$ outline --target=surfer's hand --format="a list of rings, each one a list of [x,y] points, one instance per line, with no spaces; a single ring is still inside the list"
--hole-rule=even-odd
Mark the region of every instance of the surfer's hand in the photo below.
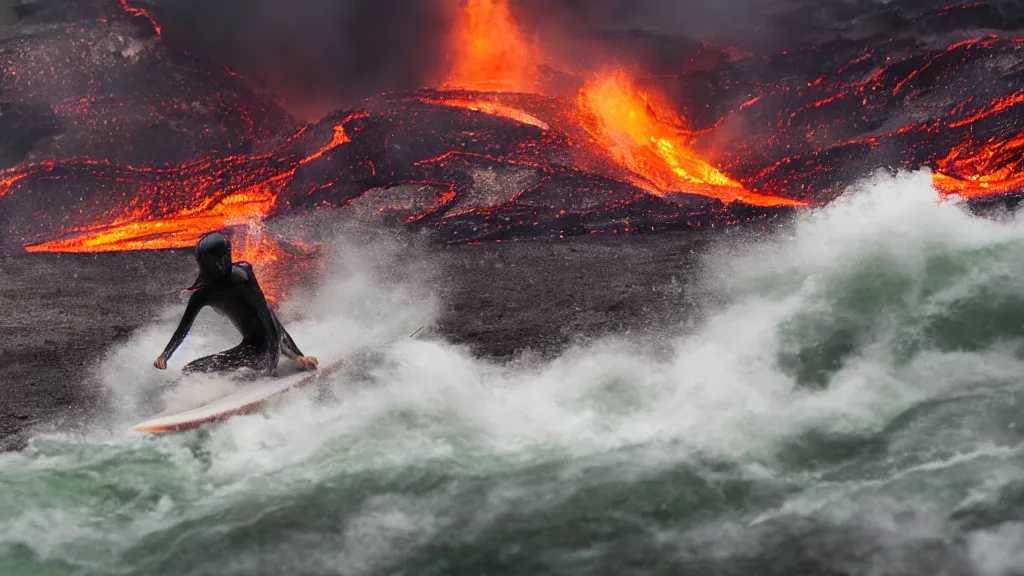
[[[315,370],[318,365],[318,361],[315,357],[309,356],[301,356],[296,358],[296,361],[300,369],[307,370]]]
[[[154,367],[161,370],[166,370],[166,360],[162,354],[154,361]]]

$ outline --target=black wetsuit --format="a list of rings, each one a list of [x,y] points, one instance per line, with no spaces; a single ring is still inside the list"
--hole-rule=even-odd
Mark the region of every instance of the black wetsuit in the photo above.
[[[223,352],[192,361],[183,368],[183,373],[204,372],[215,372],[245,368],[250,368],[264,375],[275,373],[281,353],[293,359],[303,355],[268,305],[250,264],[246,262],[232,263],[230,274],[202,284],[192,293],[179,325],[163,353],[164,360],[168,360],[187,335],[199,311],[206,306],[210,306],[228,317],[243,336],[242,342],[237,346]]]

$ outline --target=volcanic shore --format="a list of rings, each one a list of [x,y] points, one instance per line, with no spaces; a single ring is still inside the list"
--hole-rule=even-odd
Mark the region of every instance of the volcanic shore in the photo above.
[[[0,347],[0,434],[8,447],[18,447],[31,427],[81,422],[106,400],[91,371],[104,354],[178,300],[178,288],[193,272],[187,248],[209,230],[231,230],[241,258],[255,264],[271,297],[286,300],[293,284],[316,280],[316,253],[328,247],[300,227],[280,235],[280,222],[308,222],[329,213],[427,240],[422,264],[431,268],[430,289],[442,302],[436,334],[499,362],[528,354],[549,358],[577,341],[606,334],[680,328],[716,297],[701,292],[697,268],[708,245],[732,234],[763,233],[801,213],[827,205],[853,183],[873,173],[929,169],[937,200],[960,196],[979,212],[999,213],[1024,195],[1020,110],[1024,109],[1024,13],[1017,2],[921,0],[898,2],[769,1],[709,38],[643,28],[551,25],[552,12],[531,1],[471,0],[438,6],[445,39],[408,49],[437,56],[430,72],[332,103],[331,112],[306,119],[273,94],[273,59],[226,61],[190,49],[188,11],[171,1],[26,0],[17,2],[0,29],[0,301],[6,337]],[[350,79],[319,77],[325,87]]]
[[[707,246],[735,234],[728,232],[678,232],[633,236],[603,234],[557,241],[537,241],[436,247],[425,252],[417,248],[418,267],[433,269],[428,288],[440,301],[439,316],[431,327],[434,336],[465,347],[475,355],[502,363],[528,358],[541,361],[563,352],[567,347],[612,334],[630,333],[636,340],[651,337],[650,347],[656,348],[664,336],[685,329],[711,301],[699,288]],[[39,254],[0,252],[0,301],[4,302],[6,334],[0,344],[0,414],[0,443],[6,450],[22,447],[33,430],[70,430],[84,425],[108,400],[95,372],[105,356],[141,327],[155,323],[168,307],[183,308],[179,287],[193,279],[195,264],[188,250],[93,254]],[[392,275],[403,276],[402,269],[391,269]]]

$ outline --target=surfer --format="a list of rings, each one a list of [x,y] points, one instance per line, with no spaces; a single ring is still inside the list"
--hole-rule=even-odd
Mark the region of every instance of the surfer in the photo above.
[[[153,363],[156,368],[164,370],[171,356],[187,335],[201,308],[209,306],[227,316],[243,336],[242,342],[234,348],[192,361],[183,368],[183,373],[216,372],[248,368],[265,375],[275,373],[281,354],[293,359],[302,370],[315,370],[319,363],[313,356],[304,356],[269,306],[249,262],[232,262],[230,241],[220,233],[208,233],[201,238],[194,251],[199,268],[199,275],[189,289],[192,293],[178,327],[164,350]]]

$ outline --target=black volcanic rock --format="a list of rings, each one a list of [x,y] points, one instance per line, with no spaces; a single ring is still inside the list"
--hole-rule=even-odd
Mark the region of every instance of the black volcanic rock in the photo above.
[[[294,120],[269,96],[258,92],[227,69],[198,57],[171,51],[164,46],[153,23],[141,13],[130,14],[116,1],[84,0],[80,2],[38,2],[18,4],[20,20],[0,30],[0,122],[13,128],[14,144],[7,142],[0,150],[0,169],[25,161],[36,162],[82,156],[130,164],[164,164],[193,160],[212,154],[239,153],[251,150],[255,143],[294,126]]]
[[[599,147],[574,145],[589,136],[570,119],[570,102],[533,95],[493,95],[425,90],[384,95],[364,101],[359,107],[334,113],[288,137],[280,136],[267,142],[251,155],[228,156],[161,169],[73,160],[13,172],[7,194],[0,194],[0,243],[32,244],[56,238],[77,229],[99,230],[122,223],[131,209],[135,221],[164,217],[236,195],[271,190],[276,198],[270,217],[323,209],[356,210],[382,216],[386,221],[431,228],[442,241],[498,240],[519,237],[555,237],[596,232],[699,228],[723,223],[767,220],[792,209],[756,208],[737,202],[727,207],[719,200],[681,190],[664,198],[651,195]],[[549,127],[543,128],[500,116],[437,103],[446,98],[492,102],[529,113]]]
[[[28,103],[20,104],[8,102],[0,102],[0,132],[4,137],[0,142],[0,166],[13,166],[26,161],[31,153],[46,139],[58,134],[61,126],[57,116],[48,106]]]

